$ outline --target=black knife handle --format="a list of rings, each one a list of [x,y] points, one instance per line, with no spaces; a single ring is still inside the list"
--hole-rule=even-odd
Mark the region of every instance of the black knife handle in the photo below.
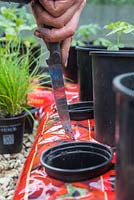
[[[61,64],[62,63],[61,54],[60,43],[58,42],[49,42],[48,45],[48,49],[50,53],[50,56],[47,61],[48,65],[57,64]],[[45,28],[52,29],[52,27],[46,25],[42,26]]]
[[[54,43],[48,43],[48,47],[50,54],[49,59],[48,57],[47,63],[48,65],[57,64],[62,64],[61,56],[60,43],[58,42]]]

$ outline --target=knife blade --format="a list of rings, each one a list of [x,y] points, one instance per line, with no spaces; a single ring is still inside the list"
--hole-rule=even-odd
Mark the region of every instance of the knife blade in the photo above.
[[[49,43],[48,46],[50,52],[50,56],[47,61],[47,63],[49,67],[49,71],[52,83],[53,92],[56,105],[58,114],[63,128],[70,138],[74,140],[74,136],[73,135],[71,126],[70,117],[68,109],[67,101],[65,91],[63,75],[62,71],[61,56],[60,44],[57,42],[55,43]]]

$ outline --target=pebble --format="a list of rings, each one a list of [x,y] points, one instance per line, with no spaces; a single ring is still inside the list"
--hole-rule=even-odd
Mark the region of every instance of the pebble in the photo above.
[[[17,182],[19,177],[25,161],[29,153],[35,139],[35,134],[24,134],[23,143],[24,144],[21,153],[15,154],[3,154],[5,155],[0,154],[0,200],[12,200]]]

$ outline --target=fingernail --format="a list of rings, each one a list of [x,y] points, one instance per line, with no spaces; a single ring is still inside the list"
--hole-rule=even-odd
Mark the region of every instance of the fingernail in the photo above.
[[[32,0],[31,3],[32,8],[35,7],[35,0]]]
[[[40,38],[41,36],[39,31],[37,30],[35,30],[34,34],[35,36]]]
[[[66,66],[67,68],[68,60],[66,60],[65,64],[65,68]]]

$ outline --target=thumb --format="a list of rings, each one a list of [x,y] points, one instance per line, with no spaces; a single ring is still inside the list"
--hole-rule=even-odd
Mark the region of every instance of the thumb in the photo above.
[[[72,37],[69,37],[67,38],[62,42],[61,47],[62,61],[63,66],[66,67],[67,65],[69,53],[70,45],[71,47]]]

